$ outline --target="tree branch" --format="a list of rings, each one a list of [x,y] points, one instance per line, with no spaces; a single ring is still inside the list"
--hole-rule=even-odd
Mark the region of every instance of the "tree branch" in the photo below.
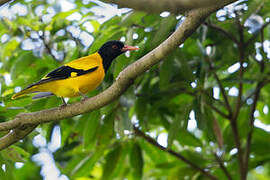
[[[258,102],[261,90],[265,84],[266,85],[268,82],[267,77],[264,77],[256,86],[256,88],[254,94],[253,103],[251,107],[250,118],[250,124],[249,122],[250,129],[247,136],[246,151],[244,157],[245,168],[244,166],[245,175],[247,176],[248,170],[249,158],[251,146],[252,138],[254,127],[254,123],[255,119],[254,117],[254,113],[256,109],[257,103]],[[263,73],[264,73],[265,68],[265,64],[263,59],[261,62],[260,60],[260,72]],[[264,41],[264,28],[261,28],[260,35],[261,33],[261,43],[262,45]],[[264,53],[264,49],[263,44],[262,46],[262,50]]]
[[[240,80],[238,90],[238,95],[236,104],[235,111],[231,120],[231,126],[236,147],[238,151],[237,155],[238,159],[238,163],[240,171],[240,174],[241,180],[245,180],[245,173],[244,166],[245,168],[244,160],[244,156],[242,148],[239,134],[238,129],[237,121],[240,111],[242,103],[243,85],[243,81],[244,69],[243,65],[245,57],[244,37],[243,30],[243,26],[240,21],[239,17],[236,17],[236,23],[238,27],[238,31],[240,39],[238,44],[239,54],[240,67],[239,72],[239,78]]]
[[[205,7],[215,6],[217,5],[221,7],[225,5],[223,0],[173,0],[102,0],[105,2],[118,4],[120,8],[121,7],[126,7],[141,11],[143,11],[153,13],[160,13],[164,11],[168,11],[175,14],[184,13],[188,11],[193,9]],[[229,1],[232,2],[234,1]]]
[[[12,0],[0,0],[0,7],[6,3]]]
[[[240,66],[239,73],[239,79],[240,79],[238,91],[239,91],[237,99],[237,102],[234,115],[233,118],[234,121],[236,121],[241,107],[242,102],[243,84],[243,79],[244,69],[243,65],[245,57],[244,37],[243,30],[243,26],[240,21],[238,16],[236,19],[236,22],[238,27],[238,31],[240,38],[239,45],[238,43],[239,55]]]
[[[42,35],[39,35],[39,37],[43,42],[44,46],[47,51],[51,56],[54,60],[57,60],[56,56],[54,55],[49,45],[46,41],[44,35],[45,37],[45,33],[43,30]]]
[[[230,33],[224,29],[214,24],[213,24],[206,22],[204,24],[209,27],[218,31],[222,33],[227,37],[233,41],[237,44],[240,42]]]
[[[232,180],[232,177],[225,166],[224,165],[222,160],[215,152],[214,155],[220,167],[223,171],[226,176],[227,176],[228,180]]]
[[[165,152],[167,152],[172,155],[184,162],[190,166],[194,169],[199,171],[204,175],[208,177],[208,178],[213,180],[217,180],[217,178],[216,177],[212,175],[204,169],[195,164],[191,161],[187,159],[182,155],[181,154],[174,151],[170,149],[166,148],[162,146],[156,141],[152,138],[148,136],[143,132],[139,129],[137,127],[133,126],[134,131],[136,135],[141,137],[147,141],[149,143],[153,145],[161,150]]]
[[[211,103],[206,103],[206,105],[207,105],[211,108],[217,113],[221,116],[225,118],[225,119],[229,119],[230,118],[229,115],[226,114],[222,112],[222,111],[215,107],[216,106]]]
[[[225,89],[221,81],[215,71],[214,68],[211,63],[209,59],[206,57],[205,59],[208,64],[210,69],[214,76],[214,77],[216,80],[218,84],[218,86],[220,89],[222,95],[224,99],[226,107],[229,113],[228,117],[226,114],[227,118],[231,118],[232,116],[232,109],[229,103],[228,97],[226,93]]]
[[[253,35],[249,40],[248,38],[247,43],[246,41],[244,46],[246,47],[252,42],[256,39],[259,33],[257,33],[253,34]],[[264,23],[261,28],[260,31],[261,31],[265,28],[270,24],[270,21],[269,21],[265,23]]]
[[[247,136],[246,151],[244,158],[244,159],[245,168],[244,166],[245,174],[247,174],[248,168],[249,157],[251,145],[252,136],[254,128],[254,119],[255,121],[254,115],[259,97],[261,88],[263,87],[263,83],[261,82],[259,82],[256,87],[254,99],[253,98],[253,103],[251,108],[250,117],[250,121],[249,126],[250,129]]]
[[[6,135],[0,138],[0,150],[1,150],[15,143],[21,139],[22,139],[34,130],[37,126],[38,125],[30,125],[26,127],[17,128],[13,130],[9,130],[11,131]]]

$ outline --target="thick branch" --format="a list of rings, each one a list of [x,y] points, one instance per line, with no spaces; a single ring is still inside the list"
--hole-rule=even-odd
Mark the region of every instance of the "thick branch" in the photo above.
[[[225,5],[229,1],[219,0],[102,0],[105,2],[113,3],[117,4],[121,7],[126,7],[141,11],[143,11],[153,13],[159,13],[164,11],[168,11],[175,14],[184,13],[190,10],[198,8],[214,6],[218,6],[221,7]],[[228,3],[235,2],[231,0],[231,1]]]
[[[0,0],[0,6],[1,6],[10,1],[12,0]]]
[[[162,146],[156,141],[152,138],[148,136],[143,132],[139,129],[134,126],[133,127],[134,131],[136,135],[141,137],[151,144],[155,146],[161,150],[167,152],[172,155],[181,160],[190,166],[194,169],[198,170],[199,171],[204,175],[208,177],[210,179],[214,180],[218,179],[216,177],[212,175],[204,169],[195,164],[191,161],[187,159],[182,155],[181,154],[174,151],[170,149],[166,148]]]
[[[22,128],[18,128],[14,130],[12,130],[6,135],[1,138],[0,139],[0,150],[1,150],[15,143],[21,139],[22,139],[30,133],[36,128],[36,125],[29,125],[29,126]]]
[[[98,109],[108,104],[118,98],[132,83],[134,79],[149,69],[154,65],[163,60],[169,53],[175,49],[187,39],[197,28],[204,20],[208,15],[220,8],[221,7],[210,7],[208,8],[197,9],[189,12],[185,20],[177,30],[166,40],[156,48],[123,70],[119,75],[116,82],[110,87],[98,95],[80,102],[75,103],[61,108],[59,107],[31,113],[27,113],[18,115],[15,119],[9,122],[0,123],[0,130],[10,130],[19,127],[23,125],[35,125],[48,122],[60,120],[66,118],[71,117]],[[10,143],[2,144],[0,142],[0,150],[10,145]],[[231,2],[231,0],[228,0],[227,3]],[[3,137],[1,140],[4,141]]]

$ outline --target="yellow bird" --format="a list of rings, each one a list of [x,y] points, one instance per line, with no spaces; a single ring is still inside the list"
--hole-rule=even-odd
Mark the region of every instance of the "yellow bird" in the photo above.
[[[64,97],[75,97],[80,95],[86,97],[86,93],[93,90],[99,86],[103,80],[105,75],[113,60],[124,52],[139,49],[139,48],[131,46],[125,45],[120,41],[113,40],[115,41],[109,41],[102,45],[102,47],[95,53],[88,56],[77,59],[66,64],[54,70],[49,73],[38,82],[31,85],[19,92],[13,95],[11,99],[15,99],[30,93],[34,93],[41,92],[32,98],[35,99],[55,95],[62,98],[64,104],[66,104]]]

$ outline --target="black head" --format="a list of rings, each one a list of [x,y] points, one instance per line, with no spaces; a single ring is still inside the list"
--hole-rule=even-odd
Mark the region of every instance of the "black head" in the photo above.
[[[139,48],[124,45],[121,41],[113,40],[114,41],[109,41],[102,45],[102,46],[98,51],[98,52],[101,56],[103,60],[103,64],[105,71],[106,72],[114,59],[123,53],[129,50],[135,50]]]

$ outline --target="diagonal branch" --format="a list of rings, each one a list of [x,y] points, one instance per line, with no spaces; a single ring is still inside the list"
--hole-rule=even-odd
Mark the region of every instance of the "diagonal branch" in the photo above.
[[[206,57],[205,59],[208,64],[211,71],[214,76],[214,77],[218,84],[218,86],[220,89],[220,90],[225,102],[226,108],[228,110],[229,114],[226,118],[231,118],[231,117],[233,113],[232,114],[232,109],[229,103],[228,97],[226,93],[225,89],[220,79],[216,73],[213,66],[208,58]]]
[[[244,46],[247,47],[250,43],[254,41],[260,33],[257,33],[253,34],[253,35],[249,40],[248,38],[247,42],[245,42]],[[260,31],[261,31],[265,28],[270,24],[270,21],[269,21],[265,23],[264,23],[261,28]]]
[[[226,176],[227,176],[228,180],[232,180],[232,177],[226,167],[225,167],[223,162],[221,158],[215,153],[214,154],[214,155],[220,167],[223,171]]]
[[[139,129],[137,127],[133,126],[133,129],[135,133],[135,135],[139,136],[146,140],[149,143],[155,146],[161,150],[167,152],[172,155],[184,162],[190,166],[194,169],[198,170],[199,171],[204,175],[208,177],[208,178],[213,180],[217,180],[217,178],[209,173],[209,172],[195,164],[195,163],[189,160],[179,153],[176,152],[170,149],[166,148],[162,146],[156,141],[152,138],[148,136],[143,132]]]
[[[1,138],[0,139],[0,150],[5,148],[6,147],[7,147],[15,143],[21,139],[22,139],[34,130],[37,126],[38,125],[28,125],[30,126],[19,128],[17,128],[13,130],[9,130],[11,131],[6,135]]]
[[[57,121],[66,118],[89,112],[102,107],[117,99],[121,95],[125,92],[128,87],[131,86],[134,79],[142,74],[149,69],[154,65],[165,59],[166,56],[175,49],[187,39],[197,28],[204,21],[207,16],[218,9],[220,7],[211,7],[199,9],[189,12],[185,20],[177,30],[167,39],[156,48],[135,62],[124,69],[119,75],[115,83],[107,89],[96,96],[87,99],[79,102],[62,107],[48,109],[41,111],[30,113],[19,114],[14,120],[2,123],[0,123],[0,129],[1,131],[14,129],[23,126],[33,125],[37,125],[43,123]],[[7,143],[0,143],[0,149],[10,146],[10,143],[6,142],[4,137],[0,140]],[[13,140],[13,142],[17,140]]]
[[[228,115],[224,113],[216,107],[215,106],[214,104],[210,103],[206,103],[206,105],[207,105],[211,108],[217,113],[221,116],[225,118],[225,119],[229,119],[230,118],[229,115]]]
[[[233,36],[234,35],[224,29],[214,24],[213,24],[206,22],[204,24],[209,27],[218,31],[222,33],[227,37],[233,41],[237,44],[239,44],[239,41]]]
[[[0,0],[0,7],[6,3],[12,0]]]
[[[255,120],[254,116],[254,112],[255,112],[260,93],[261,89],[262,88],[264,84],[261,82],[259,82],[256,87],[256,89],[254,94],[253,103],[251,108],[250,117],[249,127],[250,129],[247,136],[246,151],[244,156],[245,168],[244,166],[245,173],[247,173],[248,167],[248,163],[250,152],[252,136],[254,128],[254,120]]]
[[[45,37],[45,34],[43,30],[42,35],[39,35],[39,37],[42,41],[44,45],[45,48],[51,57],[55,60],[57,60],[56,56],[53,54],[52,50],[49,45],[46,41],[44,35]]]

